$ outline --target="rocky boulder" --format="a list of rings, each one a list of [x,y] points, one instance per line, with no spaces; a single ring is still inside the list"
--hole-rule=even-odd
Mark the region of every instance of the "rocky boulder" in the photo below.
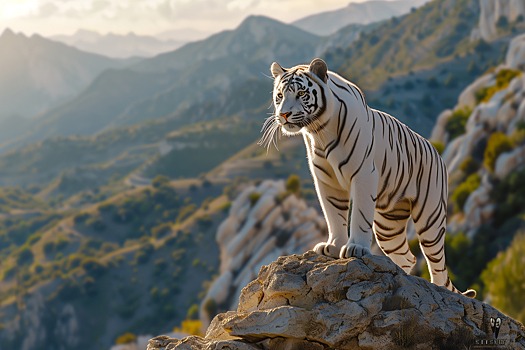
[[[216,238],[221,253],[220,275],[214,280],[201,304],[200,317],[203,325],[208,326],[212,318],[219,310],[231,310],[236,308],[242,288],[255,279],[261,266],[272,262],[280,256],[301,253],[313,248],[317,243],[326,239],[326,223],[321,214],[302,199],[291,193],[287,192],[284,181],[266,180],[259,184],[249,186],[243,190],[233,202],[228,216],[218,228]]]
[[[147,350],[190,349],[413,349],[450,348],[460,349],[475,345],[492,344],[503,345],[508,349],[525,349],[525,327],[485,303],[450,292],[421,278],[407,275],[387,257],[368,255],[362,258],[334,259],[318,255],[310,251],[304,254],[281,257],[269,265],[262,267],[257,278],[242,290],[237,310],[219,314],[213,320],[204,338],[192,336],[179,340],[163,336],[151,339]],[[501,325],[498,330],[490,323],[501,319]]]

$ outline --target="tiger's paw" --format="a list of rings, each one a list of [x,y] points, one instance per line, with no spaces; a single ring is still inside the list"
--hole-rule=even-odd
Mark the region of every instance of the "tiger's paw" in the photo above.
[[[317,254],[335,258],[339,258],[339,249],[333,244],[331,244],[327,242],[321,242],[316,245],[313,249]]]
[[[345,258],[355,257],[359,258],[371,253],[370,249],[367,248],[361,245],[353,243],[348,243],[343,246],[340,251],[339,257],[344,259]]]

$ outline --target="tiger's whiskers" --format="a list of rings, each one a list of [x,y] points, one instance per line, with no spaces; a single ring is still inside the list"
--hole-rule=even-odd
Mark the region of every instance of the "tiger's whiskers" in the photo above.
[[[261,129],[262,136],[258,143],[258,145],[265,147],[267,150],[267,154],[269,151],[270,145],[273,144],[275,148],[279,151],[276,140],[276,134],[279,129],[279,126],[276,120],[275,114],[270,116],[271,117],[266,118]],[[280,133],[279,136],[280,138]]]

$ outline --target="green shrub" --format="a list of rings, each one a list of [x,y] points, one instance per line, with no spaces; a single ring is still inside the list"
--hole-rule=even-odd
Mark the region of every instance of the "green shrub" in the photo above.
[[[521,71],[512,69],[500,69],[496,74],[496,84],[486,87],[484,87],[475,92],[475,98],[478,103],[484,102],[488,102],[492,97],[495,94],[499,91],[505,89],[514,78],[521,75]]]
[[[197,210],[197,206],[194,204],[192,203],[185,206],[180,210],[176,220],[177,224],[178,223],[182,222],[188,218]]]
[[[446,256],[446,260],[455,264],[459,262],[464,255],[464,252],[468,249],[471,244],[471,242],[467,235],[463,232],[459,232],[453,235],[447,234],[445,237],[445,242],[446,250],[445,248]]]
[[[295,194],[299,194],[301,190],[301,179],[298,175],[294,174],[292,174],[287,178],[286,185],[286,190],[290,192]]]
[[[218,312],[218,306],[215,300],[211,298],[205,302],[205,303],[203,307],[206,312],[210,318],[213,318]]]
[[[183,320],[180,327],[176,327],[174,328],[174,332],[178,332],[186,334],[201,336],[203,335],[201,330],[202,326],[202,322],[199,320]]]
[[[126,344],[135,343],[137,339],[137,337],[135,334],[128,332],[123,334],[118,337],[117,338],[115,342],[118,345],[122,345]]]
[[[248,196],[250,203],[251,207],[255,206],[256,202],[257,203],[261,196],[261,193],[257,192],[253,192]]]
[[[101,213],[113,213],[116,208],[115,204],[109,203],[104,203],[98,206],[98,211]]]
[[[73,219],[75,224],[78,225],[83,224],[89,217],[90,219],[90,215],[91,214],[83,212],[85,213],[80,213],[75,215]]]
[[[201,228],[206,228],[210,227],[213,223],[213,222],[212,218],[208,215],[202,215],[204,216],[200,216],[197,218],[197,222]]]
[[[34,273],[36,274],[40,274],[44,272],[44,267],[42,265],[38,264],[37,263],[34,267]]]
[[[33,263],[34,257],[33,253],[29,247],[28,246],[24,246],[18,253],[17,258],[16,260],[18,265],[28,265]]]
[[[151,256],[154,252],[155,251],[155,247],[150,243],[145,243],[135,254],[135,261],[139,264],[144,264],[150,260]]]
[[[221,205],[220,209],[221,211],[226,213],[227,212],[230,210],[232,204],[231,201],[228,201],[226,202],[222,205]]]
[[[500,154],[510,151],[513,147],[511,140],[504,133],[500,132],[494,132],[490,137],[487,143],[484,154],[484,160],[483,162],[486,168],[493,173],[496,161]]]
[[[27,245],[32,246],[36,243],[42,238],[42,234],[41,233],[38,233],[31,235],[28,239],[26,243]]]
[[[188,310],[187,313],[186,318],[191,320],[195,320],[199,318],[199,305],[195,304],[192,304]]]
[[[2,279],[5,281],[7,281],[15,277],[15,274],[16,276],[18,266],[15,265],[10,267],[5,270],[4,271]]]
[[[162,223],[152,228],[151,231],[152,236],[157,238],[162,237],[166,235],[171,232],[171,224],[169,223]]]
[[[170,180],[167,176],[161,175],[157,175],[152,181],[152,186],[155,188],[159,188],[165,185],[168,185],[170,181]]]
[[[525,258],[525,234],[521,233],[516,236],[507,250],[499,253],[496,258],[491,261],[481,275],[486,291],[490,298],[492,305],[520,322],[525,322],[525,284]]]
[[[83,257],[80,255],[76,254],[72,254],[67,258],[67,262],[66,266],[67,270],[72,270],[78,267],[79,267],[83,260]]]
[[[94,277],[99,277],[103,275],[106,271],[107,270],[107,266],[96,259],[94,258],[86,258],[86,259],[82,261],[81,265],[84,270],[90,275]]]
[[[55,242],[51,241],[47,241],[49,242],[44,243],[43,248],[44,254],[48,257],[55,252],[56,247]]]
[[[464,107],[455,109],[450,116],[447,121],[445,125],[445,129],[449,136],[449,141],[454,139],[459,136],[465,133],[466,124],[472,112],[472,109],[466,106]]]
[[[525,169],[520,170],[511,172],[511,173],[495,186],[492,193],[492,197],[496,203],[495,224],[498,226],[504,223],[509,219],[524,212],[525,210]]]
[[[473,157],[469,156],[461,163],[459,169],[463,172],[465,176],[468,176],[478,171],[480,166],[479,164]]]
[[[440,155],[442,155],[445,149],[445,145],[441,142],[437,141],[432,141],[431,143],[436,150],[437,150]]]
[[[462,211],[465,203],[472,192],[478,188],[481,182],[481,178],[480,178],[479,174],[475,173],[467,177],[465,181],[456,187],[456,188],[452,194],[451,199],[455,206],[455,211]]]

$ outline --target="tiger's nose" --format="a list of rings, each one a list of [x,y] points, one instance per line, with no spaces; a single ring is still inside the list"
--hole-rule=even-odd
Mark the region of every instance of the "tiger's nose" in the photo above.
[[[283,113],[280,113],[281,118],[282,116],[287,122],[287,118],[293,113],[291,112],[287,112]]]

